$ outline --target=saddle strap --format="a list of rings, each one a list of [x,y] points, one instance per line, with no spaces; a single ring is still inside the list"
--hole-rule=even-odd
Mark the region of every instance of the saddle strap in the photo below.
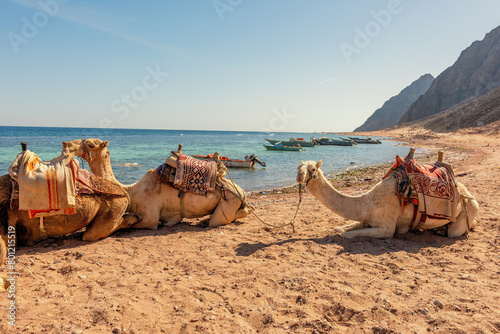
[[[44,218],[42,215],[39,219],[39,227],[40,233],[42,240],[47,238],[47,233],[44,224]]]
[[[426,214],[419,211],[418,209],[418,205],[415,205],[414,203],[414,208],[413,217],[410,229],[412,230],[419,229],[422,227],[425,222],[427,218],[427,216]]]

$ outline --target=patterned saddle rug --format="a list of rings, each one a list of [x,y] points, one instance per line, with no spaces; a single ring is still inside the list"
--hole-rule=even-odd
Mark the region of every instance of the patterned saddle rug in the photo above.
[[[460,194],[451,167],[444,163],[440,162],[436,162],[432,165],[428,164],[418,164],[412,157],[407,157],[403,160],[398,156],[396,156],[396,163],[387,173],[383,178],[384,179],[391,175],[395,177],[398,181],[398,196],[403,199],[405,204],[413,203],[417,207],[420,218],[416,219],[414,227],[421,226],[427,217],[435,219],[444,219],[454,223],[457,213],[457,209],[460,198]]]
[[[215,189],[217,177],[217,163],[214,161],[204,161],[196,159],[185,154],[181,153],[178,158],[175,167],[171,167],[172,163],[159,166],[156,171],[160,176],[160,181],[164,183],[173,185],[177,189],[184,192],[189,192],[197,194],[204,195],[209,192],[215,192]]]

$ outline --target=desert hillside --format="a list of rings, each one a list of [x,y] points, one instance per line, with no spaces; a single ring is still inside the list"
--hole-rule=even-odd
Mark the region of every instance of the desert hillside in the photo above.
[[[487,93],[500,86],[500,26],[485,35],[483,40],[475,42],[461,53],[455,63],[436,77],[428,91],[419,98],[409,108],[399,122],[401,124],[424,118],[433,115],[464,102],[470,101],[479,97]]]
[[[411,104],[415,102],[418,98],[428,90],[434,79],[433,75],[425,74],[405,88],[401,92],[384,103],[382,107],[378,109],[366,120],[364,124],[354,130],[354,132],[369,131],[374,131],[384,129],[396,125],[409,108]]]

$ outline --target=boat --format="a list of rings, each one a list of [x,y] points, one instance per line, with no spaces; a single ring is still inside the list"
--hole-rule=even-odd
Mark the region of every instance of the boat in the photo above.
[[[256,163],[258,163],[265,167],[266,163],[258,159],[257,155],[253,154],[249,156],[247,155],[244,160],[238,159],[231,159],[225,156],[219,156],[219,160],[227,167],[234,168],[254,168]],[[195,158],[200,160],[209,161],[214,160],[214,154],[208,154],[206,155],[191,155]]]
[[[279,142],[281,142],[283,146],[295,146],[299,145],[302,147],[312,147],[316,145],[318,145],[313,141],[305,141],[304,138],[290,138],[290,140],[288,141],[277,140],[271,139],[264,139],[273,145]]]
[[[370,137],[368,138],[350,137],[347,137],[351,140],[358,144],[381,144],[381,141],[379,140],[374,140]]]
[[[265,145],[263,145],[267,150],[271,150],[290,151],[297,151],[304,150],[304,151],[306,150],[299,145],[295,146],[286,146],[282,144],[282,143],[278,141],[278,142],[272,145],[263,144]]]
[[[343,140],[335,139],[324,137],[323,137],[319,139],[312,139],[319,145],[327,145],[346,146],[353,146],[355,143],[351,140]]]

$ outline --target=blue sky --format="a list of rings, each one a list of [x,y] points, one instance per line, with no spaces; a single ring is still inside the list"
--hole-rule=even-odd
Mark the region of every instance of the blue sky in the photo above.
[[[436,76],[454,63],[462,50],[500,24],[500,2],[496,0],[469,1],[391,0],[381,1],[307,0],[234,0],[148,1],[4,0],[0,12],[0,67],[1,125],[101,127],[171,129],[310,132],[315,131],[351,131],[362,123],[387,100],[426,72]]]

